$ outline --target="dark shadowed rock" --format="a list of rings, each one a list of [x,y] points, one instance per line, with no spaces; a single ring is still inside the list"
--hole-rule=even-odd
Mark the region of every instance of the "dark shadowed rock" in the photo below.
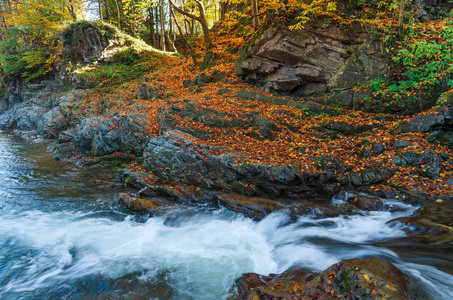
[[[334,130],[338,131],[346,135],[351,135],[363,133],[372,129],[374,127],[371,125],[362,125],[350,124],[346,122],[342,121],[330,121],[325,125],[327,129]]]
[[[442,128],[445,123],[445,118],[443,114],[427,114],[425,115],[417,116],[407,123],[403,124],[403,130],[406,132],[427,132],[433,130],[437,128]]]
[[[355,207],[362,210],[375,211],[381,210],[384,209],[384,204],[381,198],[363,195],[357,195],[347,199],[347,202],[351,204]]]

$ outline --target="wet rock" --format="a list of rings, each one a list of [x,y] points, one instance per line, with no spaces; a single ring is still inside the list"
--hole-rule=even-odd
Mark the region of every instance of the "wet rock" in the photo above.
[[[278,210],[285,208],[277,202],[272,200],[262,198],[252,197],[248,197],[243,195],[237,194],[232,194],[220,193],[214,196],[214,201],[220,205],[232,211],[240,213],[247,217],[257,221],[262,219],[272,212]]]
[[[393,222],[400,222],[411,226],[407,230],[410,234],[414,234],[420,240],[430,243],[437,243],[453,245],[453,201],[439,199],[435,202],[427,205],[418,209],[412,216],[400,218],[390,221]]]
[[[142,213],[146,213],[152,216],[158,215],[162,215],[169,206],[175,206],[175,203],[171,203],[171,202],[163,198],[156,198],[146,199],[134,196],[135,195],[125,194],[123,193],[119,195],[118,200],[119,204],[124,206],[129,209],[135,212]]]
[[[403,124],[402,128],[406,132],[426,132],[434,130],[437,128],[442,128],[445,123],[445,118],[443,114],[425,114],[427,115],[417,116],[407,123]]]
[[[150,136],[145,130],[145,127],[148,119],[148,115],[141,113],[131,113],[127,114],[118,114],[109,118],[96,117],[84,119],[77,129],[77,133],[73,141],[74,145],[86,153],[90,152],[94,156],[102,156],[112,154],[116,152],[125,152],[140,155],[145,147]]]
[[[373,299],[377,298],[388,299],[409,299],[409,284],[407,276],[392,264],[385,260],[373,257],[362,259],[348,259],[333,265],[319,274],[308,273],[302,270],[289,270],[277,276],[273,275],[268,277],[251,274],[246,274],[236,281],[236,294],[230,299],[331,299],[332,297],[350,299]]]
[[[274,277],[277,275],[271,275],[267,276],[261,275],[254,273],[247,273],[243,274],[241,278],[237,279],[235,283],[236,287],[236,295],[231,299],[248,299],[249,292],[259,287],[263,286]]]
[[[347,199],[347,202],[351,204],[356,208],[358,209],[372,211],[376,211],[383,210],[384,208],[384,203],[381,198],[363,195],[357,195]]]

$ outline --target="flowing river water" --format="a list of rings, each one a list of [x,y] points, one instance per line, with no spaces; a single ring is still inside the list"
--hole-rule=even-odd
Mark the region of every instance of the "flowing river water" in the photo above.
[[[419,290],[418,299],[453,299],[452,253],[442,248],[421,248],[407,240],[403,225],[385,223],[397,217],[409,215],[417,208],[408,206],[405,212],[365,212],[361,215],[321,219],[315,219],[309,216],[300,217],[295,221],[283,212],[274,213],[258,223],[228,210],[203,207],[176,209],[158,217],[146,218],[129,214],[114,202],[120,189],[112,174],[106,171],[85,170],[55,160],[46,150],[46,143],[26,141],[16,136],[0,132],[0,299],[222,299],[228,297],[235,279],[243,273],[254,272],[262,274],[279,273],[292,266],[302,267],[312,271],[320,271],[343,259],[375,256],[388,259],[410,276],[411,284]]]

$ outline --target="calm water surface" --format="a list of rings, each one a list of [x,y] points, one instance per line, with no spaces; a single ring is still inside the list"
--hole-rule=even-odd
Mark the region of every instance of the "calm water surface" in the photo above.
[[[46,150],[46,143],[25,141],[16,136],[0,132],[0,299],[221,299],[228,296],[234,280],[243,273],[254,272],[265,274],[281,272],[295,264],[312,271],[320,271],[343,259],[376,256],[390,260],[411,277],[411,283],[420,289],[420,299],[453,299],[452,256],[448,249],[419,247],[406,241],[402,225],[386,225],[390,219],[412,213],[415,208],[410,207],[406,213],[372,212],[359,216],[343,217],[315,220],[310,217],[301,217],[294,222],[284,213],[275,213],[260,222],[255,222],[231,212],[200,207],[175,210],[163,216],[148,219],[132,216],[116,205],[115,200],[120,188],[111,174],[101,170],[85,170],[54,160]]]

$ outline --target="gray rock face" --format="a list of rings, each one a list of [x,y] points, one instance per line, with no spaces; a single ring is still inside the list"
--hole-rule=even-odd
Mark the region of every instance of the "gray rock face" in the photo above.
[[[384,181],[388,179],[394,175],[394,171],[389,169],[383,168],[376,168],[374,169],[363,170],[360,172],[352,173],[345,176],[340,179],[341,184],[347,186],[362,186],[366,185],[379,183]]]
[[[85,153],[90,152],[94,156],[100,156],[112,154],[116,152],[126,152],[134,154],[141,155],[150,136],[145,130],[145,125],[148,119],[147,114],[135,113],[129,114],[121,114],[108,118],[97,117],[84,119],[81,123],[76,132],[65,132],[65,141],[73,137],[72,141],[75,146]]]
[[[364,31],[346,32],[335,26],[330,26],[326,28],[314,24],[306,29],[290,31],[284,28],[272,28],[263,33],[247,50],[249,50],[235,63],[235,70],[238,75],[247,81],[260,86],[269,91],[288,93],[299,96],[311,96],[332,94],[328,101],[350,108],[362,105],[361,100],[366,95],[351,91],[358,84],[364,84],[369,82],[377,76],[385,76],[388,72],[388,64],[385,59],[379,56],[379,46],[371,43],[371,39]]]
[[[407,123],[403,124],[403,130],[406,132],[427,132],[432,130],[436,128],[442,128],[445,123],[445,116],[442,114],[427,114],[425,115],[417,116]]]
[[[392,160],[392,164],[399,166],[406,167],[411,166],[419,169],[418,171],[421,176],[428,177],[434,179],[438,178],[442,167],[442,162],[440,158],[437,154],[430,150],[423,152],[419,154],[412,151],[407,151],[396,157]]]
[[[23,103],[17,105],[0,116],[0,129],[4,130],[9,129],[27,130],[31,130],[35,129],[38,122],[47,110],[43,107],[35,105],[31,105]]]
[[[414,17],[418,19],[423,22],[426,22],[434,19],[441,15],[445,16],[453,7],[453,2],[449,1],[439,0],[415,0],[415,7],[418,9],[414,13]]]
[[[56,107],[44,114],[37,124],[38,133],[45,136],[54,138],[58,136],[60,132],[64,130],[70,123],[72,109],[83,100],[86,92],[83,90],[75,90],[69,92],[57,100]]]
[[[234,154],[217,154],[223,149],[195,144],[189,140],[187,135],[177,130],[173,130],[159,137],[150,139],[144,153],[144,167],[157,173],[161,177],[207,188],[217,188],[225,190],[233,190],[247,195],[264,194],[275,197],[284,194],[301,194],[305,196],[333,195],[329,184],[335,182],[334,176],[326,173],[308,174],[292,166],[284,166],[284,167],[242,163],[240,157]]]
[[[73,89],[88,89],[94,86],[88,81],[86,77],[81,74],[73,72],[70,78],[71,85]]]

